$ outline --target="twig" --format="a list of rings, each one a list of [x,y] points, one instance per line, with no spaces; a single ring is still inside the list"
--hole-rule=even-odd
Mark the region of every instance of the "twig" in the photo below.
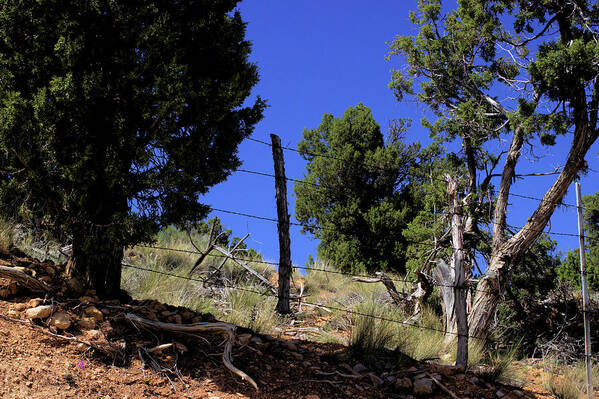
[[[461,399],[457,396],[450,390],[445,386],[437,379],[429,373],[427,372],[424,373],[430,378],[446,393],[451,397],[454,399]]]

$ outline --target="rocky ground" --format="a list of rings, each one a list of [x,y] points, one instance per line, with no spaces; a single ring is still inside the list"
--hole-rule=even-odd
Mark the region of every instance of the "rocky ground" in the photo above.
[[[149,320],[188,325],[195,323],[214,321],[214,317],[152,301],[136,301],[125,297],[121,300],[100,301],[93,291],[84,292],[76,282],[62,280],[63,266],[20,259],[4,259],[0,264],[26,266],[32,276],[51,285],[54,291],[45,295],[36,295],[6,279],[0,279],[0,398],[149,398],[158,397],[181,398],[414,398],[418,397],[507,398],[549,397],[533,386],[516,387],[486,381],[472,373],[451,367],[417,362],[399,353],[382,354],[374,362],[349,353],[344,346],[260,335],[238,327],[232,359],[234,365],[256,381],[258,390],[225,367],[222,361],[223,335],[203,333],[200,337],[147,329],[133,323],[125,315],[134,314]]]

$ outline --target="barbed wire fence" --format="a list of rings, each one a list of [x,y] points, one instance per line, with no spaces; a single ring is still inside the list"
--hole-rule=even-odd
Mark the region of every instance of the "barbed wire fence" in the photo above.
[[[123,267],[132,268],[151,273],[157,273],[176,278],[200,282],[208,286],[251,292],[259,295],[281,299],[281,294],[275,294],[268,290],[261,291],[254,289],[230,284],[226,286],[217,282],[208,282],[204,279],[200,279],[159,270],[150,269],[124,262]],[[303,303],[346,313],[400,324],[412,327],[436,331],[445,334],[449,333],[445,330],[439,329],[392,318],[383,317],[359,312],[354,309],[325,305],[308,301],[306,296],[298,299]],[[376,279],[377,276],[360,273],[349,273],[344,271],[321,268],[313,266],[301,266],[293,264],[291,268],[308,272],[318,272],[342,275],[354,277]],[[561,236],[586,239],[589,244],[596,242],[599,244],[599,239],[592,237],[585,237],[581,232],[577,233],[539,230],[530,229],[522,226],[506,224],[507,228],[518,230],[528,230],[535,233],[544,233]],[[211,208],[213,212],[228,214],[246,218],[279,224],[279,220],[275,218],[234,210]],[[231,257],[220,254],[204,253],[200,251],[187,250],[150,245],[140,245],[138,246],[156,250],[182,252],[197,256],[205,256],[226,259]],[[285,181],[307,185],[312,187],[316,190],[325,190],[328,188],[321,184],[293,178],[284,177]],[[416,241],[406,240],[407,244],[434,250],[439,244],[430,240]],[[240,169],[236,172],[277,179],[276,175],[270,173],[245,169]],[[242,261],[268,265],[275,267],[279,267],[279,262],[267,261],[260,259],[243,258],[236,255]],[[317,232],[320,227],[309,224],[289,221],[289,225],[294,227],[309,228]],[[417,285],[419,280],[388,278],[392,281],[405,285]],[[511,196],[536,201],[544,201],[543,198],[517,193],[510,193]],[[561,201],[558,205],[571,209],[584,209],[581,205],[572,204]],[[320,157],[348,161],[330,155],[309,153],[304,153],[313,157]],[[440,284],[434,280],[430,283],[436,287],[456,288],[455,285]],[[271,147],[272,144],[258,139],[250,138],[250,140]],[[301,154],[297,149],[289,147],[281,147],[285,150]],[[290,296],[283,298],[297,301],[298,297]],[[476,280],[471,280],[468,288],[472,288]],[[583,311],[585,315],[591,310],[586,307]],[[476,337],[466,334],[467,338],[476,339]],[[464,334],[452,333],[458,336],[464,336]],[[381,169],[375,165],[370,165],[371,167]],[[448,214],[448,212],[437,212],[441,214]]]

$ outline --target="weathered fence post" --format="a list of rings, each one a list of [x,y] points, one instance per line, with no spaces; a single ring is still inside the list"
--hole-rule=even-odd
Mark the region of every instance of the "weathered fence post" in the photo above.
[[[584,241],[583,218],[581,196],[581,188],[580,183],[576,183],[577,208],[578,218],[580,264],[581,280],[583,304],[583,314],[585,343],[585,357],[587,372],[587,387],[589,399],[593,399],[592,366],[590,332],[589,298],[588,291],[586,268],[586,259],[584,247]]]
[[[463,264],[464,260],[463,233],[464,228],[458,198],[458,179],[447,175],[446,178],[448,185],[449,206],[451,217],[452,244],[453,248],[452,267],[454,275],[453,287],[454,291],[454,310],[456,318],[458,340],[456,362],[456,366],[467,368],[468,356],[468,331],[466,301],[465,276]],[[450,332],[450,326],[446,327]]]
[[[290,313],[290,282],[292,270],[289,229],[289,219],[287,199],[287,192],[283,153],[280,139],[277,135],[271,134],[272,147],[275,173],[275,183],[278,219],[279,248],[280,256],[278,274],[279,272],[278,291],[278,302],[276,307],[276,311],[282,314],[286,314]]]

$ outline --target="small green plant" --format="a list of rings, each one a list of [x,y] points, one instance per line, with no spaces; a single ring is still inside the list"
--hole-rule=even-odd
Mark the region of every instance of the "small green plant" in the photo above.
[[[399,349],[403,352],[417,360],[430,359],[441,359],[446,353],[446,346],[444,343],[443,325],[440,319],[431,308],[423,307],[420,320],[409,323],[415,325],[402,324],[396,325],[397,331],[396,336]]]
[[[14,226],[5,219],[0,219],[0,251],[3,252],[8,253],[13,246],[13,240],[14,236],[13,229]]]
[[[362,354],[373,355],[385,349],[393,349],[396,339],[395,335],[397,331],[394,320],[398,318],[397,312],[394,306],[381,302],[380,296],[372,295],[367,298],[355,308],[356,313],[353,315],[352,320],[353,327],[349,346],[351,351]]]
[[[239,290],[230,290],[228,296],[231,306],[231,310],[223,314],[223,319],[228,322],[248,328],[259,333],[271,333],[275,327],[281,323],[279,316],[275,313],[274,309],[276,305],[276,298],[269,296],[264,296],[254,292]],[[255,287],[256,292],[259,289]]]
[[[323,331],[320,331],[315,335],[313,339],[315,342],[326,343],[330,343],[334,344],[345,345],[346,344],[343,339],[336,335],[331,332],[322,330]]]
[[[518,378],[518,371],[514,364],[517,359],[518,352],[521,344],[518,342],[504,351],[500,351],[488,353],[485,366],[484,364],[477,372],[478,376],[487,380],[492,381],[508,382]]]

